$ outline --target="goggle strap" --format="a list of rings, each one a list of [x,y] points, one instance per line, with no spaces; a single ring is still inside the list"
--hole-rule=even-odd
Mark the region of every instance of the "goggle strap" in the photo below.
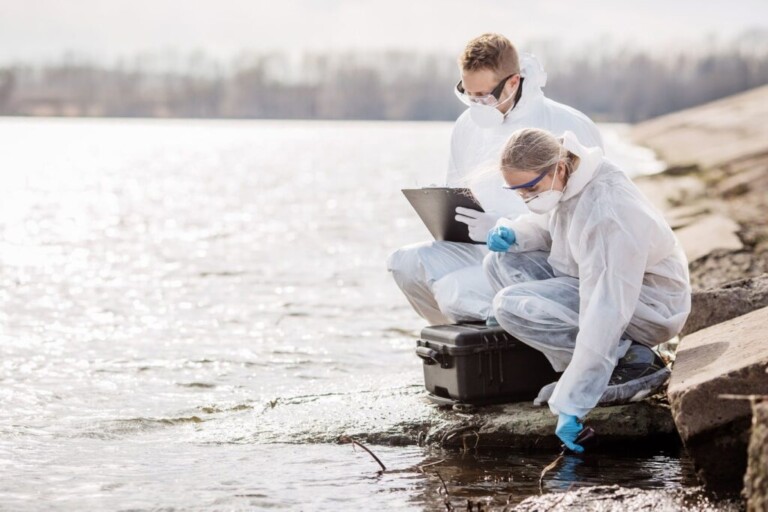
[[[542,180],[549,172],[549,170],[545,170],[538,176],[532,180],[526,183],[516,186],[507,186],[503,188],[511,190],[516,190],[524,188],[529,188],[534,186]]]

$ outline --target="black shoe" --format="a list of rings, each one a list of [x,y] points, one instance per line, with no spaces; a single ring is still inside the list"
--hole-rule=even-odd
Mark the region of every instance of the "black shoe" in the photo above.
[[[608,386],[597,405],[603,406],[624,404],[639,401],[661,390],[668,380],[671,374],[664,362],[657,354],[645,345],[633,342],[625,356],[620,359],[610,378]]]
[[[625,356],[620,359],[609,380],[608,386],[598,402],[597,406],[607,406],[625,404],[642,400],[660,390],[670,377],[671,373],[662,360],[656,353],[646,346],[633,342]],[[543,387],[534,401],[534,405],[542,406],[548,403],[557,383],[556,381]]]
[[[625,355],[620,359],[611,376],[608,385],[610,386],[619,385],[651,375],[665,368],[666,366],[661,358],[647,346],[633,342]]]

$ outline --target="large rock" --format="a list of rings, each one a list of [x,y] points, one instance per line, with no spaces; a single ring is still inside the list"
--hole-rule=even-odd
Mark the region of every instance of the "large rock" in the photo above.
[[[683,441],[694,461],[699,475],[708,487],[715,490],[739,490],[743,485],[751,420],[750,401],[723,395],[741,395],[768,394],[768,379],[765,372],[768,367],[768,307],[753,312],[697,332],[682,339],[677,355],[668,392],[674,420]]]
[[[430,428],[426,439],[427,443],[445,446],[497,447],[521,449],[559,450],[561,443],[554,434],[557,419],[547,407],[536,407],[528,402],[482,407],[471,415],[453,414],[456,421],[443,423]],[[668,405],[649,400],[642,402],[617,406],[594,408],[584,420],[584,424],[593,428],[596,432],[600,446],[608,448],[618,446],[626,447],[628,442],[635,446],[658,447],[662,445],[679,445],[679,440]]]
[[[768,402],[754,404],[751,437],[748,452],[748,469],[745,479],[745,492],[748,502],[748,512],[768,511]]]
[[[718,249],[730,251],[737,251],[743,249],[743,244],[737,234],[740,229],[739,224],[729,218],[719,214],[712,214],[697,220],[690,224],[677,230],[676,234],[688,258],[691,262],[708,255]]]
[[[768,273],[760,276],[731,282],[717,288],[693,291],[691,312],[681,334],[686,335],[710,326],[724,322],[768,305]]]
[[[479,446],[557,450],[560,444],[554,434],[556,418],[547,407],[534,407],[530,402],[478,407],[471,410],[455,410],[435,405],[429,401],[420,375],[409,372],[401,375],[356,376],[344,387],[324,388],[313,393],[276,397],[268,402],[250,405],[239,414],[227,414],[220,418],[222,410],[209,408],[203,411],[190,411],[206,422],[216,418],[218,428],[202,429],[198,434],[199,442],[222,442],[222,438],[234,442],[281,443],[333,443],[345,436],[373,445],[403,446],[425,444],[447,446],[473,446],[478,439]],[[596,429],[601,445],[623,444],[630,440],[633,445],[654,448],[661,442],[681,445],[667,404],[649,400],[628,405],[594,409],[586,418],[586,423]],[[243,415],[253,418],[245,422]]]
[[[564,492],[548,492],[539,496],[530,496],[510,510],[517,512],[607,512],[652,511],[727,512],[739,512],[743,510],[740,503],[729,500],[718,501],[701,493],[700,488],[664,489],[640,489],[633,485],[629,487],[621,487],[617,485],[606,485],[581,487],[581,483],[575,489]]]
[[[685,166],[694,164],[704,168],[709,168],[754,155],[765,154],[768,149],[768,123],[764,122],[768,114],[768,86],[764,86],[713,102],[663,116],[635,125],[632,130],[632,137],[637,143],[654,148],[664,161],[673,166]]]

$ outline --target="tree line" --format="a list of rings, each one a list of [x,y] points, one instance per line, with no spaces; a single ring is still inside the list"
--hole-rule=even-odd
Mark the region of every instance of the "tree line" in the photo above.
[[[294,119],[422,120],[454,120],[464,107],[452,94],[459,77],[454,56],[400,52],[365,53],[310,54],[299,56],[272,54],[245,56],[227,65],[197,53],[161,62],[149,55],[106,66],[67,56],[56,62],[33,66],[20,63],[0,67],[0,115]],[[560,58],[543,56],[548,74],[547,95],[581,110],[599,121],[635,122],[768,84],[768,52],[747,51],[733,44],[714,52],[681,52],[661,56],[637,50],[618,50],[595,56],[594,51]]]

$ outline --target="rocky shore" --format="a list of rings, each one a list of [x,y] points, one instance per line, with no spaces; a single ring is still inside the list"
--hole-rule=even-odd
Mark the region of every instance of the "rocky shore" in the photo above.
[[[648,121],[634,127],[632,137],[636,143],[652,148],[668,166],[667,170],[659,174],[638,179],[637,183],[652,200],[664,211],[685,249],[690,261],[691,281],[694,288],[699,290],[715,288],[730,282],[763,275],[768,271],[768,126],[768,86],[715,102]]]
[[[762,87],[729,98],[648,121],[633,128],[634,142],[653,148],[668,165],[667,171],[637,180],[638,184],[666,214],[687,254],[694,293],[691,313],[678,348],[668,392],[675,424],[703,482],[711,489],[743,492],[749,510],[764,510],[768,499],[767,457],[764,442],[766,428],[765,404],[768,399],[768,340],[765,329],[768,324],[768,145],[768,87]]]
[[[687,254],[693,291],[692,312],[680,340],[666,347],[665,354],[674,364],[667,396],[617,408],[596,408],[585,420],[600,431],[605,447],[630,439],[640,444],[682,441],[695,463],[700,480],[709,490],[743,496],[748,510],[764,510],[768,501],[768,453],[766,449],[768,386],[768,270],[768,125],[768,86],[636,125],[631,135],[635,142],[655,150],[668,167],[661,173],[636,179],[636,183],[664,213]],[[556,449],[556,441],[551,434],[554,425],[547,411],[517,404],[484,408],[475,415],[454,415],[444,412],[441,422],[426,427],[424,441],[445,446],[500,446],[545,449]],[[619,509],[630,504],[626,489],[597,489],[604,503],[594,509],[590,489],[530,500],[530,510],[557,509],[567,503],[568,510]],[[642,509],[642,494],[631,495]],[[623,423],[622,418],[641,419]]]

